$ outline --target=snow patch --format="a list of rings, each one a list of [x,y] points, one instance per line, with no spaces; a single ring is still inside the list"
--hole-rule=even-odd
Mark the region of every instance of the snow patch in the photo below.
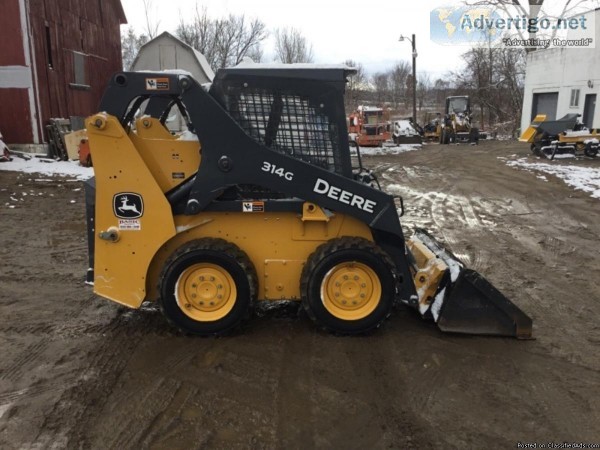
[[[72,176],[79,180],[85,180],[94,176],[93,168],[84,167],[80,165],[78,161],[61,161],[45,162],[41,161],[37,158],[33,158],[29,160],[25,160],[18,158],[14,158],[11,162],[0,163],[0,170],[21,172],[26,173],[34,173],[51,176]],[[38,180],[42,182],[47,180]]]
[[[520,159],[506,162],[509,167],[521,168],[528,171],[539,171],[556,176],[564,181],[568,185],[572,187],[576,190],[581,190],[589,193],[592,197],[600,199],[600,169],[587,167],[568,165],[569,166],[543,163],[529,163],[525,157]]]
[[[187,130],[183,132],[182,132],[177,139],[177,140],[182,141],[199,141],[198,136],[194,133],[188,130]]]
[[[421,150],[421,144],[402,144],[400,145],[396,145],[380,147],[360,147],[361,156],[364,155],[374,156],[379,155],[394,155],[411,151]]]
[[[446,288],[444,287],[436,296],[434,301],[432,305],[431,306],[431,312],[433,316],[435,322],[438,322],[439,314],[444,300]]]

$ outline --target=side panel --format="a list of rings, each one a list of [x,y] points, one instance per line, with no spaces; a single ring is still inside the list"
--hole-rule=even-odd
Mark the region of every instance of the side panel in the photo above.
[[[198,141],[192,140],[180,140],[168,132],[158,119],[152,118],[145,118],[136,120],[136,131],[130,133],[129,137],[163,192],[167,192],[174,188],[196,173],[200,164],[200,145]]]
[[[201,212],[197,216],[175,216],[178,234],[161,248],[149,269],[147,281],[148,300],[156,300],[159,296],[156,290],[160,273],[166,260],[178,247],[191,240],[209,237],[224,239],[235,244],[247,253],[257,272],[259,284],[258,298],[262,300],[274,300],[285,299],[296,300],[300,299],[300,279],[302,268],[305,262],[318,246],[330,239],[341,236],[358,236],[373,241],[371,231],[367,225],[349,216],[336,214],[327,222],[303,222],[300,215],[295,213],[247,213]],[[281,276],[282,266],[286,267],[285,276]]]
[[[140,306],[146,296],[146,275],[148,267],[158,249],[176,233],[171,208],[162,191],[118,121],[113,117],[100,114],[86,120],[96,180],[95,266],[94,292],[119,303],[136,308]],[[112,232],[118,240],[101,239],[101,233]]]

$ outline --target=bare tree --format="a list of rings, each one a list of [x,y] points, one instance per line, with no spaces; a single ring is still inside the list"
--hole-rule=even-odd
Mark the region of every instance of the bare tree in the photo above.
[[[313,50],[312,46],[302,34],[300,31],[294,28],[284,28],[275,30],[275,56],[277,61],[284,63],[308,63],[313,62]]]
[[[158,34],[160,24],[160,20],[155,20],[153,12],[152,13],[153,7],[153,0],[142,0],[143,4],[146,24],[146,34],[150,39],[154,39]]]
[[[402,99],[406,99],[406,90],[407,78],[411,71],[411,65],[406,61],[398,61],[392,68],[389,74],[389,85],[392,103],[394,108],[397,108]]]
[[[416,92],[417,98],[417,103],[420,113],[428,99],[429,95],[431,91],[432,84],[430,75],[426,73],[420,73],[417,78],[418,79]]]
[[[138,36],[131,25],[126,32],[121,32],[122,65],[124,70],[130,70],[133,63],[142,45],[148,41],[148,37],[146,35],[142,34]]]
[[[366,89],[367,79],[363,65],[353,60],[347,60],[343,63],[349,67],[353,68],[356,72],[348,77],[345,99],[345,103],[346,111],[352,111],[359,105],[362,94]]]
[[[389,90],[390,72],[377,72],[372,77],[372,82],[374,89],[375,95],[375,99],[378,105],[383,106],[389,96]]]
[[[176,35],[182,40],[203,54],[211,66],[216,69],[239,64],[247,55],[256,61],[262,60],[262,51],[261,44],[268,35],[265,24],[258,19],[249,19],[243,15],[230,15],[223,18],[210,18],[206,8],[199,9],[196,4],[195,14],[191,23],[187,23],[184,18],[180,16],[180,22],[176,30]]]
[[[484,120],[486,110],[488,125],[506,124],[507,130],[515,134],[520,122],[522,104],[526,56],[526,52],[522,49],[500,48],[486,48],[478,47],[470,50],[464,54],[465,68],[454,76],[457,81],[457,90],[462,94],[471,93],[474,103],[479,105],[482,125]]]

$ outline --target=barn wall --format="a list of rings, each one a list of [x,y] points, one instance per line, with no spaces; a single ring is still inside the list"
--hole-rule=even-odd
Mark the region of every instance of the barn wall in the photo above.
[[[25,66],[25,57],[22,45],[17,45],[22,42],[23,38],[20,23],[20,12],[18,0],[4,0],[2,3],[2,9],[0,15],[0,66]]]
[[[35,103],[35,92],[32,75],[26,14],[25,0],[4,0],[0,16],[0,104],[2,111],[0,115],[0,128],[6,141],[10,143],[24,143],[39,142],[39,129],[37,121]]]
[[[34,50],[41,121],[44,125],[51,118],[79,116],[84,117],[95,113],[106,85],[113,72],[121,71],[120,18],[118,11],[118,0],[88,0],[81,2],[74,0],[29,0],[30,26]],[[76,80],[75,74],[75,53],[83,54],[84,80]]]
[[[2,88],[0,91],[0,105],[4,105],[0,109],[0,129],[6,143],[31,143],[33,135],[32,124],[30,118],[29,88]]]

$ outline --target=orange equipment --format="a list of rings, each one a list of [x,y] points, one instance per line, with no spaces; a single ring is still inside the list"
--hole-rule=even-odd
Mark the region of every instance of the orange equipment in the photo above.
[[[384,142],[391,139],[391,124],[389,120],[389,113],[382,108],[365,106],[359,106],[358,109],[349,116],[349,126],[348,128],[350,141],[354,141],[360,146],[382,146]]]

